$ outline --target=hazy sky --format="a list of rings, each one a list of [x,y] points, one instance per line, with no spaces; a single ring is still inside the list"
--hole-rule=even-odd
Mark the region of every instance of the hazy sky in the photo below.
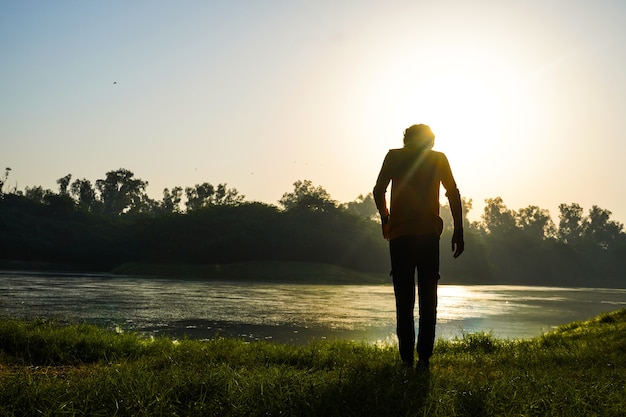
[[[485,198],[501,196],[509,209],[538,205],[556,216],[558,203],[578,202],[586,211],[594,204],[613,212],[613,219],[626,222],[626,203],[623,167],[626,163],[626,4],[623,0],[355,1],[23,1],[0,0],[0,168],[11,167],[10,185],[19,187],[38,185],[58,191],[55,180],[67,174],[94,181],[112,169],[127,168],[149,183],[148,194],[159,200],[165,187],[226,183],[250,199],[275,204],[296,180],[307,179],[326,188],[334,199],[344,203],[371,191],[387,149],[401,146],[403,129],[414,123],[430,124],[437,137],[435,148],[447,154],[462,195],[475,200],[470,219],[480,216]]]

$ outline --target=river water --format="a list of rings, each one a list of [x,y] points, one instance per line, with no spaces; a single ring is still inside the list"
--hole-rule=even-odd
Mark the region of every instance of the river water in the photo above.
[[[99,274],[69,274],[0,272],[0,315],[21,318],[52,318],[65,322],[86,322],[121,331],[134,331],[149,335],[164,335],[202,339],[219,335],[250,340],[265,340],[293,343],[306,343],[315,339],[347,339],[372,343],[395,343],[395,318],[393,290],[391,285],[307,285],[218,282],[137,277]],[[475,332],[490,332],[501,338],[532,338],[569,322],[587,319],[601,313],[626,308],[626,289],[528,287],[524,286],[468,286],[440,285],[437,336],[448,339]]]

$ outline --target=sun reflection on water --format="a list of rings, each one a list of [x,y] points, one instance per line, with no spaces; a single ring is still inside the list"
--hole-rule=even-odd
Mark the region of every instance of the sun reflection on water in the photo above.
[[[463,320],[469,317],[483,317],[493,315],[505,314],[511,311],[514,307],[508,301],[506,296],[502,294],[485,291],[483,287],[448,285],[443,285],[439,287],[438,316],[438,323],[444,323],[448,321]]]

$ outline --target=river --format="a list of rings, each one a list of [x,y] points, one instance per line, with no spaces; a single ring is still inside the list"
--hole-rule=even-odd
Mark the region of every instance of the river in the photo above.
[[[202,339],[219,335],[250,340],[266,340],[301,344],[316,339],[347,339],[372,343],[395,343],[395,319],[393,289],[391,285],[306,285],[221,282],[152,278],[99,274],[70,274],[0,271],[0,315],[21,318],[53,318],[63,322],[86,322],[121,331],[134,331],[149,335],[164,335]],[[587,319],[601,313],[626,308],[626,289],[529,287],[525,286],[474,286],[440,285],[437,336],[448,339],[475,332],[490,332],[501,338],[532,338],[569,322]]]

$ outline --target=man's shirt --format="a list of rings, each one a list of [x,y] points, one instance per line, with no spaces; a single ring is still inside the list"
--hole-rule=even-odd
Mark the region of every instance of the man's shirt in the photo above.
[[[373,192],[377,207],[381,213],[387,209],[385,195],[389,182],[392,182],[391,193],[388,239],[392,240],[401,236],[408,235],[441,234],[443,227],[443,222],[439,215],[439,194],[440,184],[443,184],[451,204],[460,204],[460,196],[447,159],[443,153],[424,149],[407,147],[399,149],[392,149],[386,155]]]

